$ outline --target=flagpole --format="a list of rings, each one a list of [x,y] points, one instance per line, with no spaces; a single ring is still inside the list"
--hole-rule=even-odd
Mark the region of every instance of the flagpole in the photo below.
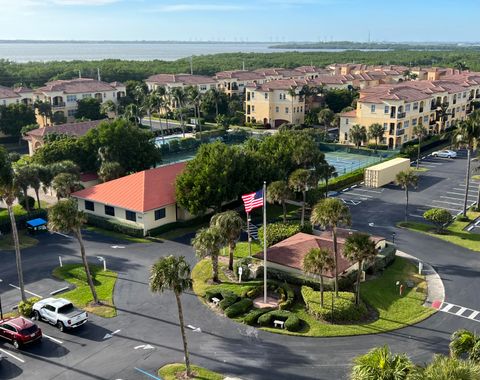
[[[251,213],[247,212],[247,227],[248,241],[249,251],[249,255],[250,259],[252,257],[251,244],[250,226],[250,214]]]
[[[263,217],[264,239],[264,272],[264,302],[266,305],[267,301],[267,230],[266,225],[267,221],[266,204],[266,181],[264,181],[263,188]]]

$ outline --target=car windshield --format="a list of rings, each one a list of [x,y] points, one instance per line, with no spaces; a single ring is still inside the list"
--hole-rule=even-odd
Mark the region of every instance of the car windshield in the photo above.
[[[23,335],[29,335],[35,333],[38,329],[39,328],[35,325],[33,325],[31,326],[23,329],[19,332]]]
[[[75,310],[73,304],[70,303],[63,306],[58,309],[58,313],[63,314],[67,314],[73,312]]]

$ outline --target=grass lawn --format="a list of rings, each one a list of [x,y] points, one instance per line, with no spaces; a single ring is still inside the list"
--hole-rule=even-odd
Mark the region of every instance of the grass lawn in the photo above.
[[[283,206],[276,204],[267,204],[267,221],[272,221],[276,220],[279,221],[283,221]],[[287,220],[295,219],[299,220],[301,211],[301,207],[289,204],[286,205],[287,211]],[[251,217],[252,221],[257,222],[263,223],[263,208],[258,208],[251,211]]]
[[[147,239],[143,238],[130,236],[128,235],[113,231],[103,229],[98,227],[90,226],[85,226],[85,229],[88,231],[94,232],[102,235],[126,241],[133,243],[151,243],[151,241]]]
[[[178,363],[171,364],[167,364],[158,370],[158,375],[164,380],[176,380],[184,377],[180,377],[185,370],[185,365]],[[193,379],[206,380],[223,380],[224,376],[220,374],[198,366],[191,365],[191,369],[194,375]]]
[[[248,242],[238,242],[236,245],[234,252],[234,257],[237,258],[241,258],[248,257],[249,255],[249,247]],[[251,246],[252,256],[260,251],[262,251],[263,247],[260,243],[256,241],[252,241]],[[228,249],[229,248],[225,249],[225,255],[228,256]]]
[[[116,309],[113,303],[113,295],[115,284],[117,277],[117,273],[109,270],[103,272],[103,267],[96,265],[90,265],[90,269],[94,282],[98,297],[104,305],[92,306],[90,304],[93,300],[87,281],[83,264],[66,264],[61,267],[54,268],[53,276],[75,285],[75,289],[61,294],[59,297],[68,299],[76,306],[84,309],[89,312],[103,317],[110,318],[116,316]]]
[[[420,222],[402,222],[398,223],[398,227],[403,227],[416,232],[424,233],[429,235],[474,251],[480,252],[480,234],[464,231],[464,228],[470,223],[456,220],[447,228],[448,234],[438,234],[434,233],[435,227],[429,224]],[[469,211],[467,214],[470,220],[480,217],[480,212]]]
[[[377,333],[394,330],[417,323],[433,314],[436,310],[422,306],[426,297],[426,283],[423,276],[417,274],[416,266],[404,258],[396,258],[395,262],[379,277],[368,281],[361,285],[361,298],[378,312],[378,319],[372,321],[355,324],[335,324],[325,323],[317,320],[306,312],[304,303],[298,298],[291,311],[304,321],[304,328],[298,332],[293,332],[272,328],[262,328],[267,331],[292,335],[307,336],[344,336]],[[207,289],[212,286],[206,282],[211,278],[211,261],[203,260],[195,266],[192,272],[192,277],[194,281],[193,289],[197,295],[204,296]],[[244,288],[262,283],[261,279],[241,284],[229,282],[224,282],[221,287],[240,294]],[[406,281],[411,279],[415,284],[414,288],[407,288],[403,296],[399,296],[395,281]],[[220,271],[220,281],[227,281],[224,277]]]
[[[168,231],[159,234],[154,237],[156,238],[166,240],[172,240],[177,239],[184,236],[185,235],[189,234],[194,233],[199,229],[203,227],[209,226],[209,222],[200,222],[200,223],[185,227],[178,228]]]
[[[19,235],[20,247],[22,249],[28,248],[34,246],[38,244],[38,240],[29,235],[25,231],[21,230],[23,231],[19,231]],[[12,238],[12,234],[6,234],[8,235],[3,235],[0,239],[0,250],[14,250],[13,240]]]
[[[424,167],[419,167],[418,169],[414,167],[412,170],[413,172],[422,173],[420,172],[425,172],[429,171],[429,169]]]
[[[480,180],[480,175],[476,175],[472,176],[472,179],[475,180]]]

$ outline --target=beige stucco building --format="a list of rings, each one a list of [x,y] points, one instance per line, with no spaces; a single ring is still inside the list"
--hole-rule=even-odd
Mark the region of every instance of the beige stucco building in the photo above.
[[[32,105],[33,90],[25,87],[11,88],[3,86],[0,86],[0,106],[7,106],[11,104],[18,104],[22,103],[26,105]]]

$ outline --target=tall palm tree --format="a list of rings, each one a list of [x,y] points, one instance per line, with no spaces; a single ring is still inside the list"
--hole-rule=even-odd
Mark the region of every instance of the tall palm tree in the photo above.
[[[467,213],[468,197],[471,172],[471,154],[473,150],[475,150],[480,140],[480,111],[474,111],[467,120],[461,122],[455,132],[454,137],[455,145],[465,147],[467,151],[467,165],[465,183],[465,191],[463,208],[462,213],[464,217],[467,217]]]
[[[377,153],[378,143],[383,137],[384,135],[384,129],[382,125],[378,123],[374,123],[369,126],[368,133],[368,137],[375,140],[375,148],[374,152]]]
[[[476,380],[480,379],[480,364],[467,360],[462,360],[457,358],[440,355],[435,355],[433,360],[422,372],[418,379],[427,380]]]
[[[0,199],[5,202],[10,219],[11,225],[12,235],[15,251],[17,272],[22,302],[27,300],[24,287],[23,271],[18,232],[13,208],[13,204],[18,194],[18,187],[15,182],[14,173],[6,149],[0,146]]]
[[[229,269],[233,271],[233,259],[236,243],[240,237],[241,232],[243,227],[243,220],[237,212],[232,210],[229,210],[224,212],[216,214],[211,218],[210,225],[219,228],[221,233],[225,238],[227,244],[229,248]]]
[[[161,123],[161,119],[162,111],[163,109],[165,112],[165,119],[167,129],[168,127],[168,114],[167,110],[168,106],[167,99],[167,92],[165,88],[166,87],[157,87],[155,90],[154,103],[156,104],[158,112],[159,118],[160,127],[162,139],[162,144],[165,144],[165,132],[163,127]]]
[[[326,249],[320,248],[311,248],[308,252],[304,258],[303,263],[303,271],[308,274],[315,275],[319,276],[320,280],[320,304],[322,308],[324,305],[324,282],[323,273],[334,268],[334,261],[332,257],[330,252]]]
[[[142,107],[145,111],[149,119],[149,122],[150,130],[153,131],[152,117],[152,113],[155,108],[156,108],[157,104],[156,105],[157,99],[157,94],[154,92],[150,92],[143,97],[142,106],[141,104]]]
[[[47,125],[47,121],[52,117],[52,108],[50,103],[48,102],[39,101],[35,102],[34,107],[37,111],[40,116],[42,116],[44,125],[45,126]]]
[[[363,126],[357,125],[353,125],[350,130],[350,140],[354,143],[357,148],[359,148],[361,144],[367,140],[367,131],[365,127]]]
[[[183,312],[181,300],[181,295],[192,288],[192,282],[190,274],[190,267],[183,256],[178,257],[170,256],[159,259],[150,269],[150,277],[149,284],[151,292],[162,293],[167,290],[173,291],[177,304],[180,328],[182,337],[187,379],[193,377],[191,371],[189,354],[185,329]]]
[[[174,99],[176,103],[176,109],[178,113],[180,119],[183,136],[184,138],[185,136],[185,127],[184,123],[185,109],[185,103],[187,99],[185,92],[182,87],[176,87],[171,90],[172,96]]]
[[[393,354],[387,346],[373,348],[368,353],[355,358],[350,378],[353,380],[406,380],[410,378],[410,375],[414,374],[417,370],[415,366],[405,354]]]
[[[48,209],[48,229],[55,232],[72,233],[78,241],[80,248],[80,252],[86,275],[88,284],[95,304],[99,304],[99,301],[90,271],[85,250],[81,229],[86,221],[86,217],[84,213],[78,210],[77,201],[71,198],[60,201],[55,205]]]
[[[281,180],[270,183],[267,190],[267,201],[270,203],[278,203],[282,205],[283,213],[283,222],[286,223],[287,210],[286,209],[286,200],[292,197],[292,193],[286,181]]]
[[[222,234],[219,228],[215,226],[211,226],[209,227],[200,229],[192,240],[192,244],[195,250],[197,255],[202,258],[210,256],[212,262],[213,278],[213,282],[219,282],[218,269],[218,258],[220,251],[221,247],[225,246],[225,238]]]
[[[326,198],[318,202],[312,209],[311,220],[312,225],[319,225],[325,228],[331,228],[333,244],[334,254],[335,278],[335,295],[338,296],[338,257],[337,234],[337,227],[340,225],[351,225],[351,215],[347,206],[337,198]]]
[[[480,362],[480,337],[473,332],[463,329],[461,329],[454,332],[451,337],[451,341],[449,345],[451,355],[454,357],[459,358],[463,356],[467,356],[471,360],[476,362]]]
[[[106,115],[113,113],[115,117],[116,119],[118,110],[117,104],[113,101],[111,100],[107,100],[107,101],[101,104],[101,112]]]
[[[419,167],[420,155],[421,149],[421,145],[422,139],[428,135],[428,129],[421,123],[420,123],[413,127],[413,134],[418,137],[417,152],[416,168],[418,171]]]
[[[357,275],[356,292],[356,304],[359,305],[360,303],[360,284],[363,267],[363,263],[369,260],[373,260],[377,254],[377,250],[375,246],[375,243],[371,240],[369,235],[364,233],[355,232],[351,235],[347,237],[344,247],[344,255],[349,261],[358,263]]]
[[[57,195],[57,199],[64,198],[69,198],[72,193],[81,189],[82,185],[80,184],[78,175],[73,174],[69,173],[60,173],[53,178],[52,185],[53,189],[55,190]]]
[[[450,105],[446,102],[442,102],[437,108],[436,112],[437,118],[440,122],[440,127],[439,132],[443,132],[445,125],[449,115],[452,113],[448,111]]]
[[[28,189],[31,185],[34,180],[35,175],[30,165],[23,165],[17,167],[14,172],[15,174],[15,181],[20,189],[22,190],[23,198],[24,196],[25,202],[26,210],[29,215],[30,211],[30,206],[28,200]]]
[[[217,118],[219,114],[219,104],[221,100],[221,97],[222,95],[218,89],[214,88],[213,88],[209,90],[211,98],[215,104],[215,117]]]
[[[287,92],[291,99],[291,107],[292,123],[293,125],[294,117],[294,101],[297,96],[298,96],[297,92],[297,88],[294,86],[292,86]]]
[[[305,217],[306,199],[306,194],[309,189],[315,185],[316,180],[312,171],[308,169],[297,169],[290,175],[289,180],[289,185],[294,191],[302,193],[302,201],[301,222],[301,226],[304,226]]]
[[[328,195],[328,183],[330,178],[334,178],[338,176],[335,166],[326,163],[321,165],[320,165],[317,171],[318,175],[319,178],[324,180],[325,182],[325,197],[329,196]]]
[[[408,169],[409,170],[402,171],[396,175],[396,182],[405,192],[405,201],[406,199],[405,208],[405,221],[408,221],[408,216],[409,194],[409,188],[411,187],[416,188],[418,183],[419,178],[417,174],[412,170]]]

